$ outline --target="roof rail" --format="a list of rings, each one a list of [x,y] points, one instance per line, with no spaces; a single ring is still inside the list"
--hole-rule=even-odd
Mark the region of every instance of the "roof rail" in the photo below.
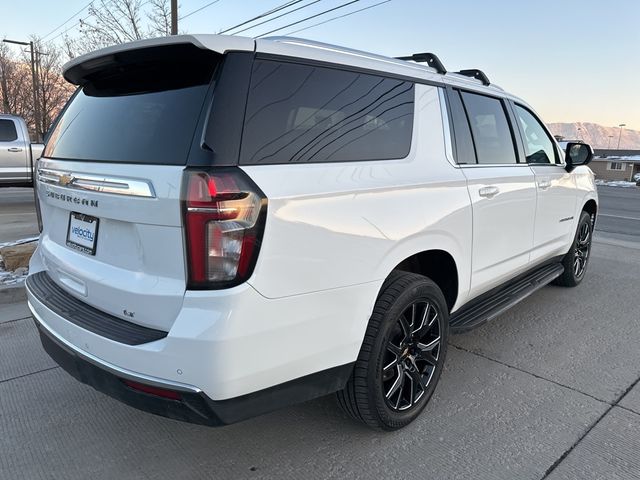
[[[491,84],[488,78],[484,72],[478,69],[468,69],[464,70],[461,70],[455,73],[469,77],[474,78],[481,81],[483,85],[487,86]]]
[[[419,63],[427,63],[431,67],[435,69],[439,74],[446,74],[447,70],[446,69],[440,60],[435,54],[426,52],[424,53],[417,53],[410,56],[396,57],[394,58],[401,60],[418,62]]]

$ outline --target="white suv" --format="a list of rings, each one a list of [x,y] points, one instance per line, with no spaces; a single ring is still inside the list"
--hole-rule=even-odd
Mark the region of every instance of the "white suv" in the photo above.
[[[527,104],[492,84],[478,69],[448,74],[435,55],[423,54],[395,59],[293,38],[254,39],[211,35],[193,35],[142,41],[104,49],[75,59],[65,66],[64,77],[79,87],[54,126],[38,166],[38,195],[44,226],[27,282],[29,304],[48,354],[76,378],[135,407],[172,418],[210,425],[228,424],[287,405],[334,392],[347,413],[373,427],[396,430],[414,419],[430,399],[443,368],[449,332],[468,329],[494,317],[548,282],[575,287],[584,277],[598,205],[593,173],[585,165],[593,155],[586,144],[569,144],[565,154]]]

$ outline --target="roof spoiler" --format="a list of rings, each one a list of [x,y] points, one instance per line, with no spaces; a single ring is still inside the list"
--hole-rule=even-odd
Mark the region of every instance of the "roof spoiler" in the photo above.
[[[182,49],[190,50],[194,48],[206,50],[221,54],[231,50],[240,51],[255,51],[255,41],[249,38],[224,35],[179,35],[173,36],[142,40],[116,45],[95,51],[78,57],[66,63],[63,67],[63,76],[67,81],[76,85],[81,85],[87,82],[92,75],[102,70],[115,66],[128,64],[147,59],[150,54]]]

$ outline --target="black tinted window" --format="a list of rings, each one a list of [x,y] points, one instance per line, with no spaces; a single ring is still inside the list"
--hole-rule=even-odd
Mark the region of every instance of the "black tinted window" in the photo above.
[[[12,120],[6,119],[0,119],[0,142],[9,142],[17,140],[17,133],[16,129],[15,124]]]
[[[241,153],[241,164],[297,163],[369,160],[403,158],[409,153],[413,126],[414,83],[328,68],[257,60],[254,66],[246,114]]]
[[[460,164],[475,164],[476,160],[475,151],[467,117],[458,91],[453,91],[449,98],[452,119],[454,123],[454,129],[456,145],[456,161]]]
[[[549,136],[541,124],[529,111],[516,104],[515,108],[524,138],[524,146],[526,158],[528,163],[556,163],[557,157],[554,144]]]
[[[503,104],[500,100],[485,96],[466,92],[462,92],[462,96],[470,124],[476,150],[478,164],[512,164],[517,162],[514,144]]]
[[[192,58],[186,55],[184,59],[168,58],[148,65],[142,59],[123,69],[106,70],[95,75],[74,96],[50,135],[44,156],[54,158],[116,162],[185,165],[215,64],[215,59],[206,53]]]

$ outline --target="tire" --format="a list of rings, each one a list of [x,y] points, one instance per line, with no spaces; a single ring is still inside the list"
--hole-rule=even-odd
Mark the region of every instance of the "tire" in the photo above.
[[[339,405],[352,417],[375,429],[396,430],[409,424],[421,413],[431,397],[441,374],[446,355],[449,325],[448,309],[444,296],[436,284],[427,277],[407,272],[393,272],[385,282],[377,299],[353,373],[345,388],[337,393]]]
[[[586,271],[590,255],[592,238],[592,219],[589,213],[582,211],[580,217],[574,240],[570,249],[563,259],[561,264],[565,267],[563,274],[554,280],[553,284],[566,287],[574,287],[580,284],[584,278]]]

